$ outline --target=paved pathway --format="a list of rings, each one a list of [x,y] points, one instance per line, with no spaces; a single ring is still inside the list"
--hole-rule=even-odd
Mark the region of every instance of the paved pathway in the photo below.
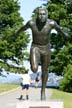
[[[0,95],[0,108],[16,108],[16,104],[21,101],[19,100],[18,99],[20,95],[20,92],[21,88],[17,88],[17,89],[11,92],[4,94]],[[30,87],[29,96],[31,98],[28,98],[32,101],[33,100],[40,100],[40,88],[38,88]],[[52,90],[51,89],[47,89],[46,87],[46,98],[48,101],[52,93]],[[23,99],[22,101],[24,101]]]

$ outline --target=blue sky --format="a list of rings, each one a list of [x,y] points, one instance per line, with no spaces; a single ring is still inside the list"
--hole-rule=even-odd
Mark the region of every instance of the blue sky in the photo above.
[[[20,11],[22,18],[23,16],[24,22],[26,22],[31,19],[32,12],[36,7],[40,6],[44,3],[46,3],[46,1],[36,0],[19,0],[20,6],[21,6]]]

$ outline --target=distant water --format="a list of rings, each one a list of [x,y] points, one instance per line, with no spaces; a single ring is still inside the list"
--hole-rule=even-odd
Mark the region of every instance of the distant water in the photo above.
[[[20,78],[21,78],[21,74],[17,74],[13,73],[2,72],[2,76],[0,76],[0,84],[19,84]],[[58,87],[59,86],[59,82],[62,77],[61,76],[57,76],[53,73],[50,73],[49,76],[47,84],[47,86],[54,86]],[[35,80],[36,74],[32,74],[34,73],[30,74],[31,78],[33,82],[32,86],[34,86],[34,82]],[[41,86],[41,81],[40,79],[38,86]],[[39,74],[41,78],[41,71]]]
[[[21,78],[21,74],[17,74],[13,73],[2,72],[2,75],[0,77],[0,84],[19,84],[20,78]],[[34,80],[36,76],[36,74],[30,74],[32,80]]]
[[[18,84],[19,83],[20,75],[15,74],[11,73],[8,74],[4,76],[0,76],[0,84]]]

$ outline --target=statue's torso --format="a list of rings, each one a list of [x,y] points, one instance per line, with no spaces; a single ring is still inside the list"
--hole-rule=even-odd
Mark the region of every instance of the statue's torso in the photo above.
[[[50,43],[49,34],[51,32],[52,26],[50,23],[50,20],[46,20],[48,21],[41,27],[40,28],[42,29],[37,28],[41,25],[37,25],[36,22],[37,21],[31,21],[30,23],[30,27],[32,31],[33,41],[34,44],[41,45],[45,45],[49,43]]]

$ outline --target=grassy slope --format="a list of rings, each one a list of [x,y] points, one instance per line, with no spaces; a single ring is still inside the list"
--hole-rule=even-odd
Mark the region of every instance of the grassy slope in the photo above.
[[[51,98],[54,99],[59,99],[63,101],[64,103],[64,108],[72,108],[72,93],[63,92],[56,89],[53,89],[53,94]]]
[[[14,89],[18,87],[20,85],[8,84],[0,84],[0,93],[1,93]]]

